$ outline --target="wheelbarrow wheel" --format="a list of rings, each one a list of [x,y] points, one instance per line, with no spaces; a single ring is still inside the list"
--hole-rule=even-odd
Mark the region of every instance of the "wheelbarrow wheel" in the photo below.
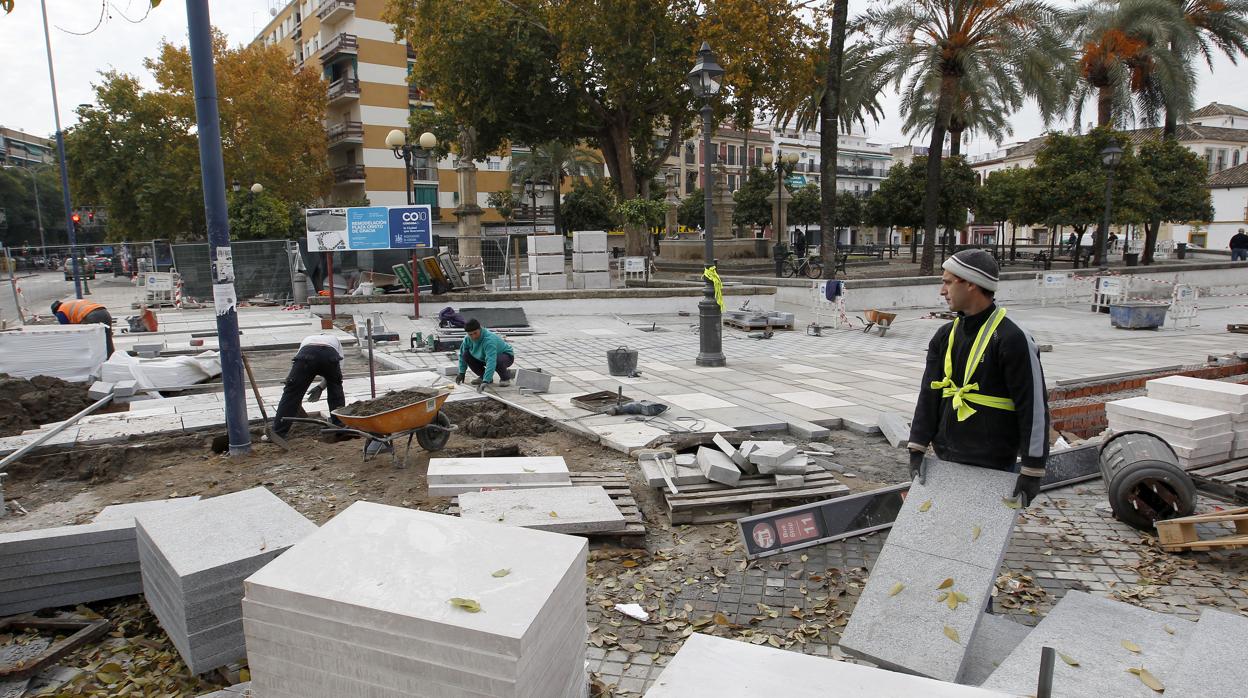
[[[434,420],[434,424],[444,429],[422,429],[416,433],[417,441],[424,450],[432,452],[442,450],[449,440],[451,423],[449,418],[443,413],[439,412]]]

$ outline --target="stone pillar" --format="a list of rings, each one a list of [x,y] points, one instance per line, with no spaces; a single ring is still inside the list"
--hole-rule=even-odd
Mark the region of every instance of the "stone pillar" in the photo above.
[[[790,241],[787,232],[787,209],[792,199],[792,195],[785,186],[781,186],[771,192],[767,198],[772,205],[772,222],[775,235],[775,242],[782,242],[787,245]]]
[[[475,266],[481,263],[480,239],[481,235],[481,218],[483,211],[477,203],[477,190],[476,175],[477,169],[472,161],[461,158],[456,167],[460,205],[453,212],[457,218],[458,262],[461,266]]]
[[[673,236],[679,231],[678,216],[678,209],[680,204],[680,200],[677,194],[677,175],[671,171],[665,174],[666,191],[667,190],[665,201],[666,208],[665,219],[665,232],[667,236]]]
[[[735,207],[735,203],[732,192],[727,189],[727,174],[723,164],[716,166],[715,180],[712,188],[714,215],[714,238],[734,238],[732,218]]]

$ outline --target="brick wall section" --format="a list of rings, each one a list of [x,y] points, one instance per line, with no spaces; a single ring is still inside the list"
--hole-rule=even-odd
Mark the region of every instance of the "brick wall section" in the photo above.
[[[1215,380],[1248,374],[1248,361],[1235,364],[1216,366],[1137,377],[1113,379],[1088,385],[1055,388],[1049,391],[1050,416],[1053,428],[1060,432],[1070,432],[1084,439],[1102,433],[1107,426],[1105,403],[1118,399],[1117,394],[1132,391],[1143,390],[1148,380],[1173,375],[1183,375],[1198,378]],[[1061,404],[1078,399],[1076,404]],[[1103,398],[1098,401],[1086,400],[1095,397]],[[1247,376],[1239,383],[1248,384]]]

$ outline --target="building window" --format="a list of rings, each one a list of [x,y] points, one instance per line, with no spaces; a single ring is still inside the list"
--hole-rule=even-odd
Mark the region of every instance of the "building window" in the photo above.
[[[755,148],[754,159],[753,166],[760,166],[763,161],[763,149],[760,147]]]
[[[727,147],[727,158],[726,165],[736,165],[737,146],[730,144]]]
[[[1213,173],[1213,148],[1205,148],[1205,158],[1208,172]]]
[[[1219,149],[1217,152],[1217,167],[1216,171],[1220,172],[1226,168],[1227,153],[1227,149]]]
[[[694,171],[691,171],[686,174],[685,189],[685,194],[688,195],[693,193],[697,187],[698,174]]]
[[[736,175],[730,174],[727,177],[727,184],[729,192],[734,192],[736,189]]]
[[[687,142],[685,145],[685,164],[696,164],[695,145],[691,142]]]
[[[1232,166],[1238,166],[1240,163],[1240,150],[1234,150],[1232,154]]]

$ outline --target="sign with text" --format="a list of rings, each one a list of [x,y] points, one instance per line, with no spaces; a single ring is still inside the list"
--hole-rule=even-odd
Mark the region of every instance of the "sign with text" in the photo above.
[[[362,207],[307,209],[305,216],[308,248],[309,252],[408,249],[432,246],[432,211],[429,205],[385,207],[379,206]]]
[[[752,559],[821,544],[890,527],[900,509],[909,483],[882,489],[743,518],[737,521],[747,557]]]

